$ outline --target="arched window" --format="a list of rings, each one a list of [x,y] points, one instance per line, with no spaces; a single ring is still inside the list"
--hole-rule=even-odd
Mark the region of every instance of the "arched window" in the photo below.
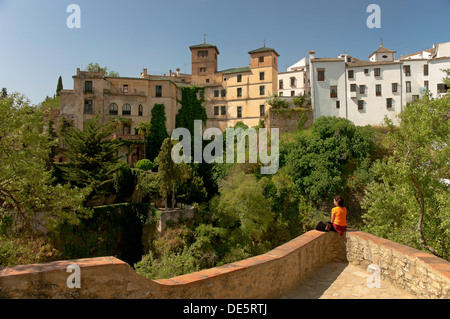
[[[118,105],[115,103],[111,103],[109,107],[109,114],[112,115],[118,115]]]
[[[122,115],[131,115],[131,105],[129,104],[124,104],[122,108]]]
[[[139,116],[143,116],[143,107],[144,106],[140,105],[139,104],[138,111]]]

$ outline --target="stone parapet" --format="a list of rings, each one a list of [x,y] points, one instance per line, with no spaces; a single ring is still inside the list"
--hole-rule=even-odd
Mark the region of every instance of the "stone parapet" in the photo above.
[[[390,241],[367,233],[356,231],[351,231],[347,233],[346,251],[347,258],[350,263],[358,265],[365,268],[372,264],[379,267],[381,278],[402,289],[420,298],[445,299],[450,299],[450,263],[442,259],[422,251]]]
[[[277,298],[298,285],[320,268],[330,262],[348,262],[365,267],[375,263],[380,267],[382,278],[403,289],[421,298],[449,298],[450,276],[450,263],[426,253],[362,232],[350,231],[342,238],[335,232],[323,233],[314,230],[306,233],[265,254],[229,264],[168,279],[150,280],[138,274],[126,263],[113,257],[106,257],[55,262],[46,264],[7,267],[0,270],[0,298],[63,299],[79,298],[102,299],[147,299],[240,299]],[[81,288],[68,288],[67,280],[71,273],[66,271],[70,265],[78,265],[80,269]]]

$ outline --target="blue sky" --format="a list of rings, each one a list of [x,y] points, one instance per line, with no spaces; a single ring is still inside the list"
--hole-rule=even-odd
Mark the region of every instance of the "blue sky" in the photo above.
[[[219,70],[235,67],[247,66],[249,62],[249,51],[263,46],[265,40],[268,47],[275,48],[279,54],[279,72],[303,58],[311,50],[316,50],[316,57],[334,57],[345,52],[364,60],[379,46],[381,37],[385,46],[398,52],[396,57],[432,47],[433,43],[450,42],[450,0],[419,1],[415,0],[308,0],[238,0],[166,0],[162,1],[74,0],[0,0],[0,87],[7,87],[8,92],[19,92],[26,95],[35,104],[54,94],[59,76],[62,76],[65,90],[73,88],[72,76],[76,73],[76,67],[83,68],[91,62],[96,62],[125,76],[138,77],[144,66],[153,74],[164,74],[179,67],[183,72],[190,73],[190,55],[189,46],[203,42],[203,34],[208,34],[207,42],[219,46]],[[73,3],[81,7],[81,29],[69,29],[66,24],[67,16],[66,8]],[[366,22],[369,15],[366,11],[368,5],[374,3],[381,7],[381,28],[368,29]]]

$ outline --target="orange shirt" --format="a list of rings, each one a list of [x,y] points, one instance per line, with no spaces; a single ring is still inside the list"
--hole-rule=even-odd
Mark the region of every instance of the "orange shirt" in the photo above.
[[[332,209],[332,215],[334,215],[334,222],[336,225],[343,226],[347,226],[346,219],[347,211],[345,207],[339,207],[339,206]]]

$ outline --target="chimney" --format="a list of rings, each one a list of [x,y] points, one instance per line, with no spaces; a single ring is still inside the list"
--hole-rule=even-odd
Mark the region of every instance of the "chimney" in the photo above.
[[[315,59],[315,52],[316,51],[312,50],[310,51],[309,52],[309,58],[310,60]]]
[[[180,68],[177,68],[176,71],[177,72],[177,76],[180,76]]]
[[[143,68],[143,72],[142,72],[140,77],[143,78],[145,78],[147,75],[147,68]]]

